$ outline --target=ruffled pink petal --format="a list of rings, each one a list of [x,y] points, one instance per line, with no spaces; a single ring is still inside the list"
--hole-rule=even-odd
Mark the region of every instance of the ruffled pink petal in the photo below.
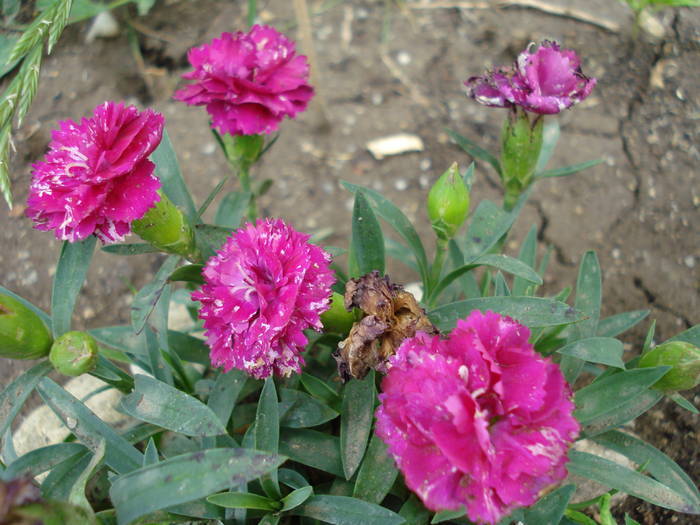
[[[566,475],[567,451],[578,432],[570,390],[557,366],[537,354],[528,342],[529,330],[511,319],[495,313],[474,311],[467,319],[458,321],[456,328],[445,340],[420,333],[404,341],[390,361],[390,367],[382,383],[376,429],[404,476],[407,484],[431,510],[456,509],[465,505],[469,519],[480,524],[497,522],[517,507],[534,503],[543,490],[561,481]]]
[[[203,271],[205,284],[191,296],[201,303],[200,316],[204,321],[212,365],[224,367],[225,372],[235,367],[244,370],[256,378],[264,378],[272,375],[285,376],[300,372],[304,362],[302,352],[308,341],[303,331],[310,328],[320,330],[320,315],[330,307],[331,287],[335,280],[330,267],[330,256],[318,247],[308,243],[308,236],[296,231],[280,220],[267,219],[247,224],[230,237],[214,257],[209,260]]]
[[[59,123],[59,128],[52,133],[52,140],[44,161],[34,164],[26,215],[34,220],[36,229],[54,230],[57,238],[74,242],[82,240],[94,234],[105,243],[120,242],[130,231],[130,222],[141,218],[158,199],[157,192],[161,182],[152,175],[154,166],[147,158],[161,142],[164,117],[150,110],[139,113],[135,107],[107,101],[95,109],[93,117],[84,119],[79,123],[68,120]]]
[[[223,33],[220,38],[190,50],[188,58],[194,70],[182,76],[194,82],[175,92],[174,98],[190,105],[204,105],[212,118],[212,125],[224,133],[239,135],[270,133],[277,130],[281,121],[286,117],[292,118],[305,109],[313,94],[313,89],[308,85],[309,67],[305,56],[296,54],[294,43],[270,26],[255,25],[246,33]]]

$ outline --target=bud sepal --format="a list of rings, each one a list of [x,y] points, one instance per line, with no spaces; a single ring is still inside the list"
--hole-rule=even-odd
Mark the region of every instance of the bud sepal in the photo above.
[[[654,388],[667,392],[673,392],[691,389],[700,384],[700,349],[691,343],[680,341],[672,341],[661,344],[643,355],[638,363],[640,368],[663,366],[669,366],[673,367],[665,375],[654,384]]]
[[[15,359],[36,359],[46,356],[49,352],[52,342],[50,331],[38,315],[20,301],[8,295],[0,294],[0,357]]]
[[[62,374],[69,376],[78,376],[93,370],[97,364],[98,352],[98,345],[94,338],[88,333],[79,331],[70,331],[57,338],[50,350],[49,359],[56,370]]]

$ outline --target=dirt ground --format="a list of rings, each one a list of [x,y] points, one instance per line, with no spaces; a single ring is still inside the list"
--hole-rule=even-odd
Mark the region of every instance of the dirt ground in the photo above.
[[[453,129],[495,151],[504,110],[484,108],[465,97],[462,82],[493,64],[508,64],[528,42],[552,38],[580,52],[586,74],[599,78],[593,95],[581,105],[559,116],[563,135],[550,168],[601,157],[606,162],[577,176],[539,182],[506,248],[513,254],[532,223],[537,225],[541,242],[554,246],[554,256],[545,286],[550,293],[575,283],[578,261],[586,250],[597,250],[604,272],[604,316],[635,309],[650,309],[659,342],[700,322],[699,298],[700,150],[700,10],[670,10],[656,16],[665,35],[655,39],[644,33],[635,42],[630,37],[632,17],[623,5],[612,0],[542,0],[542,7],[573,7],[594,18],[593,22],[519,6],[478,8],[448,7],[461,2],[309,0],[317,61],[313,66],[318,95],[309,111],[293,122],[284,123],[279,141],[256,169],[256,176],[275,179],[272,189],[261,201],[265,210],[311,233],[331,228],[330,244],[343,246],[348,236],[352,201],[338,181],[347,180],[375,188],[400,205],[428,239],[429,229],[423,204],[430,185],[454,160],[465,166],[472,160],[447,139],[445,128]],[[187,181],[200,203],[227,171],[208,127],[205,111],[173,101],[171,96],[187,66],[187,48],[245,26],[244,2],[161,0],[148,16],[130,20],[141,54],[133,53],[124,21],[133,14],[127,9],[116,12],[124,29],[116,38],[85,43],[89,22],[72,25],[43,66],[37,99],[17,136],[12,173],[17,205],[14,211],[0,210],[0,283],[47,309],[59,243],[48,234],[34,231],[22,212],[30,177],[30,164],[43,155],[56,120],[83,117],[104,100],[121,100],[162,111]],[[76,325],[90,327],[127,321],[131,285],[142,286],[158,263],[153,257],[120,258],[99,253],[78,303]],[[698,419],[670,403],[662,403],[637,423],[637,432],[674,458],[695,480],[700,478]],[[424,142],[424,151],[376,160],[365,150],[366,141],[401,131],[419,135]],[[299,38],[291,1],[258,0],[260,20]],[[622,509],[644,524],[694,522],[691,518],[657,509],[629,497]],[[497,175],[487,165],[478,165],[472,196],[472,210],[483,199],[499,199]],[[631,353],[640,347],[647,322],[625,336]],[[0,366],[0,383],[6,383],[20,368],[6,360]],[[397,281],[413,279],[409,271],[399,266],[389,268]]]

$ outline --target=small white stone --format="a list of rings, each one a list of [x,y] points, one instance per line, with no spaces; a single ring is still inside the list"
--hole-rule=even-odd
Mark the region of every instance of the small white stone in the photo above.
[[[399,64],[404,66],[409,65],[412,59],[410,54],[406,51],[400,51],[397,55],[397,60]]]
[[[621,256],[621,250],[617,248],[614,248],[611,253],[612,257],[615,259],[619,259]]]
[[[92,43],[97,38],[112,38],[118,36],[120,32],[120,27],[118,22],[110,11],[104,11],[95,16],[86,35],[85,40],[88,43]]]
[[[213,154],[216,150],[216,144],[213,142],[209,142],[204,145],[202,149],[202,153],[206,155],[210,155]]]
[[[695,267],[695,257],[691,255],[689,255],[684,258],[684,263],[687,267],[691,269]]]
[[[428,171],[432,166],[432,162],[430,158],[425,158],[420,161],[419,166],[422,171]]]
[[[376,106],[381,105],[384,99],[382,93],[376,92],[371,94],[371,103]]]
[[[406,179],[396,179],[396,181],[394,181],[394,188],[395,188],[400,191],[404,191],[408,186],[408,182],[406,182]]]
[[[372,140],[366,143],[366,147],[377,160],[381,160],[386,156],[397,155],[409,152],[423,151],[424,147],[422,139],[418,136],[414,134],[402,133],[391,135]]]

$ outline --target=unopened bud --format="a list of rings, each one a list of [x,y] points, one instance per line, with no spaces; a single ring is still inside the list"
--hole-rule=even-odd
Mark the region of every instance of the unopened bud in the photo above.
[[[333,292],[331,300],[331,306],[329,310],[320,315],[325,331],[345,335],[350,331],[354,322],[358,320],[359,316],[355,312],[360,313],[355,309],[349,311],[344,308],[344,297],[337,292]]]
[[[691,343],[679,341],[672,341],[660,345],[643,355],[639,362],[639,367],[671,366],[672,368],[660,379],[654,385],[656,389],[667,391],[678,391],[691,389],[700,384],[700,349]]]
[[[57,339],[52,346],[50,351],[49,358],[52,364],[57,371],[68,376],[77,376],[89,372],[94,369],[97,362],[98,352],[98,346],[94,338],[88,333],[77,331],[72,331],[64,334]]]
[[[193,229],[180,209],[172,203],[165,194],[159,191],[160,199],[155,205],[147,211],[144,217],[132,223],[132,231],[156,248],[167,253],[180,255],[190,260],[197,259]]]
[[[10,296],[0,294],[0,357],[16,359],[36,359],[48,355],[52,342],[52,338],[48,329],[39,316],[20,301]]]
[[[470,201],[469,192],[460,174],[457,163],[453,163],[434,184],[429,193],[427,203],[428,215],[434,230],[439,239],[450,240],[464,222],[468,214]]]

